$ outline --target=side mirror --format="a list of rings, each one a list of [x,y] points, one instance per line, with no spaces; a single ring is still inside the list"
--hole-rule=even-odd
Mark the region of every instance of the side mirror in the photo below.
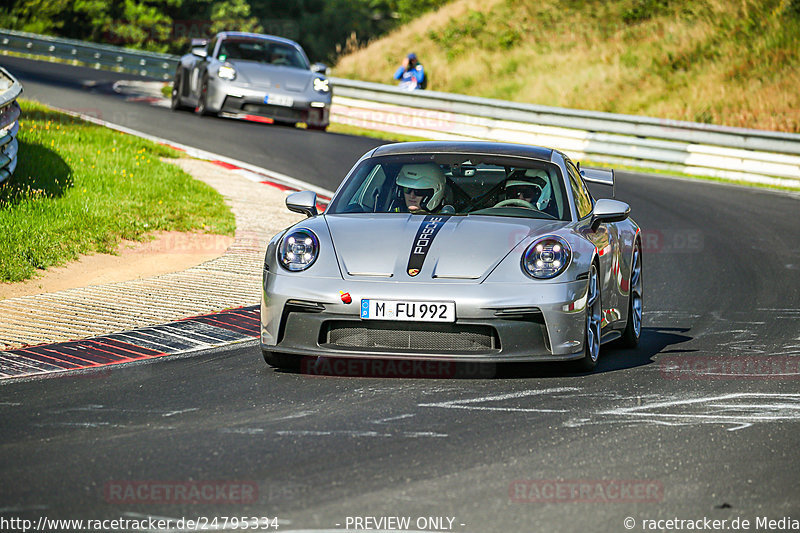
[[[318,213],[316,203],[317,205],[317,195],[312,191],[301,191],[290,194],[286,198],[286,206],[290,211],[304,214],[309,217],[315,217]]]
[[[311,71],[317,73],[325,75],[327,72],[328,67],[325,64],[321,63],[314,63],[310,68]]]
[[[630,207],[627,203],[616,200],[608,199],[599,199],[595,204],[592,216],[592,223],[593,227],[602,222],[619,222],[628,218],[630,211]]]
[[[195,56],[203,59],[207,58],[207,52],[205,48],[203,47],[194,47],[196,48],[192,48],[191,53]]]

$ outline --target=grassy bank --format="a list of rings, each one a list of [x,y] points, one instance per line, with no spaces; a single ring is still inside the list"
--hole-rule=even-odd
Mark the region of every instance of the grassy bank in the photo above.
[[[800,130],[800,0],[700,0],[688,2],[669,0],[623,0],[612,2],[597,0],[458,0],[422,17],[364,48],[340,59],[333,72],[338,76],[393,84],[392,75],[404,54],[415,50],[430,75],[429,89],[546,105],[651,116],[733,126],[795,132]]]
[[[235,227],[234,217],[220,195],[210,187],[195,180],[176,166],[160,161],[161,157],[175,157],[175,151],[151,142],[81,121],[29,101],[22,101],[23,112],[19,136],[19,163],[14,176],[0,186],[0,281],[11,282],[32,278],[38,270],[76,260],[80,255],[94,252],[113,253],[121,239],[143,240],[149,232],[162,230],[195,231],[231,235]]]

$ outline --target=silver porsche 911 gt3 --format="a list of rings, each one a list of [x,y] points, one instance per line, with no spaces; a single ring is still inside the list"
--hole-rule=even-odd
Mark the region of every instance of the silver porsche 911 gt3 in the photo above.
[[[642,319],[642,247],[639,227],[629,216],[630,206],[614,199],[593,199],[585,182],[613,185],[613,170],[581,169],[558,150],[520,145],[477,142],[424,142],[384,145],[365,154],[351,170],[323,213],[317,213],[316,195],[310,191],[294,193],[285,200],[290,210],[307,214],[308,218],[273,237],[268,245],[264,265],[260,347],[269,365],[294,366],[302,356],[502,362],[574,360],[584,371],[595,367],[601,343],[617,339],[631,348],[639,343]]]
[[[171,102],[172,109],[193,108],[200,114],[218,114],[237,117],[246,116],[264,117],[286,124],[306,123],[310,129],[324,129],[328,127],[331,98],[331,91],[328,80],[325,76],[326,67],[322,64],[309,65],[309,60],[300,45],[290,40],[274,36],[237,32],[221,32],[203,46],[193,46],[192,52],[181,57],[173,82]]]

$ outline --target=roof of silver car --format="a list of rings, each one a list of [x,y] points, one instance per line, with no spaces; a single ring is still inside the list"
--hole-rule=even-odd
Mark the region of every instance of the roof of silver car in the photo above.
[[[423,153],[469,153],[493,155],[532,158],[550,161],[553,153],[552,149],[535,146],[518,144],[480,141],[427,141],[423,142],[409,142],[389,144],[377,147],[371,155],[375,156]]]
[[[217,37],[221,38],[234,37],[241,37],[259,39],[265,39],[277,41],[296,46],[300,46],[295,41],[282,37],[271,35],[246,32],[228,31],[224,31],[217,34]]]

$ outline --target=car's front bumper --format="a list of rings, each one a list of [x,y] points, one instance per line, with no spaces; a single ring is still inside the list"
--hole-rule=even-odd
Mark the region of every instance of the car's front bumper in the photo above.
[[[559,283],[435,283],[400,283],[317,278],[270,272],[265,278],[261,310],[261,344],[263,350],[304,356],[501,362],[520,361],[560,361],[582,357],[585,322],[586,281]],[[455,301],[457,320],[453,323],[431,323],[361,320],[360,315],[360,299]],[[344,304],[340,292],[349,293],[353,303]]]
[[[294,92],[262,87],[246,86],[222,80],[216,80],[214,84],[209,84],[209,90],[207,98],[208,109],[213,112],[226,113],[233,115],[252,115],[264,117],[283,122],[303,122],[313,127],[326,127],[329,123],[329,118],[331,99],[330,93],[314,93],[310,95],[305,92]],[[292,106],[269,105],[263,102],[267,93],[288,97],[293,100]]]

